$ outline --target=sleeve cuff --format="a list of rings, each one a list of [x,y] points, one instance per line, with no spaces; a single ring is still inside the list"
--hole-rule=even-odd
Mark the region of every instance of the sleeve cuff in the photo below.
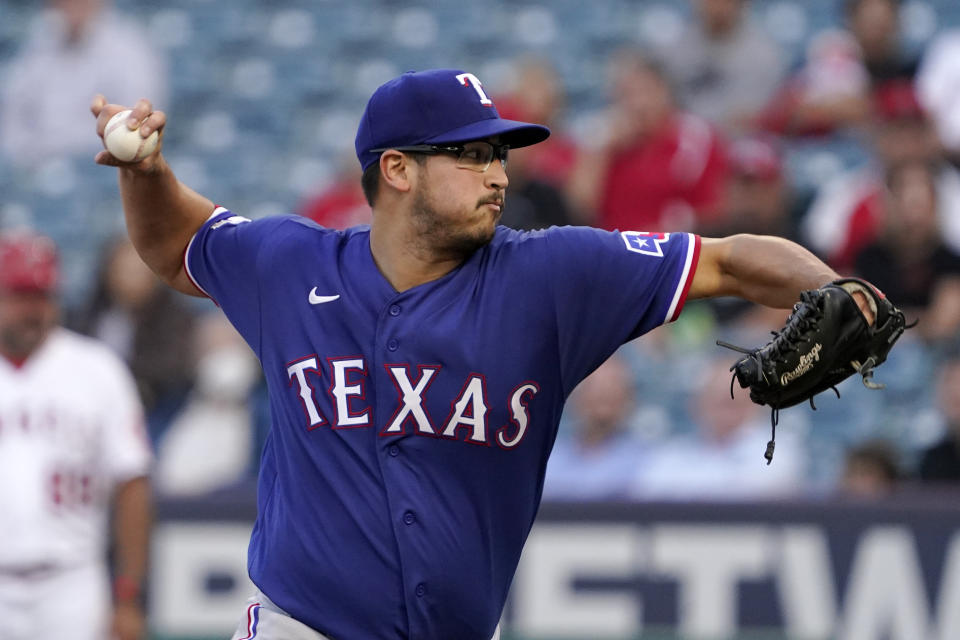
[[[679,316],[683,308],[698,264],[701,242],[700,236],[692,233],[688,235],[687,251],[682,270],[675,293],[663,323],[665,324],[675,321]]]
[[[192,272],[189,265],[189,253],[198,235],[205,225],[209,223],[214,217],[229,211],[225,207],[217,206],[212,213],[204,223],[191,238],[184,250],[183,259],[184,270],[194,287],[205,296],[216,302],[213,298],[199,283]]]

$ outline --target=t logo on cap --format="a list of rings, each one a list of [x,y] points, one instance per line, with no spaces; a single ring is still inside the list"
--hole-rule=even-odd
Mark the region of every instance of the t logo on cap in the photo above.
[[[472,86],[476,91],[480,98],[481,105],[489,106],[493,106],[493,101],[487,97],[482,88],[482,84],[478,78],[471,73],[463,73],[456,76],[456,79],[465,86]]]
[[[357,156],[364,170],[378,161],[383,149],[421,145],[440,145],[486,139],[499,136],[499,143],[513,149],[531,145],[546,139],[550,132],[545,126],[500,118],[492,99],[486,94],[479,79],[473,74],[455,69],[436,69],[419,72],[408,72],[381,85],[370,98],[359,124],[355,144]],[[474,91],[464,91],[465,86]]]

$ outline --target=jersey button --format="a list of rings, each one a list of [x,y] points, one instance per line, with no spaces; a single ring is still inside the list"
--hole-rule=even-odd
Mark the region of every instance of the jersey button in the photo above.
[[[403,522],[408,525],[413,525],[416,520],[415,514],[411,511],[407,511],[403,517]]]
[[[395,446],[390,446],[388,450],[389,455],[395,457],[399,455],[399,447]]]
[[[394,304],[389,308],[389,312],[391,316],[396,316],[400,315],[401,311],[401,307],[398,305]]]
[[[426,588],[424,584],[422,583],[417,585],[415,591],[417,596],[420,597],[424,596],[426,592]]]
[[[399,342],[395,339],[391,339],[387,344],[387,346],[388,350],[392,351],[396,351],[399,345]]]

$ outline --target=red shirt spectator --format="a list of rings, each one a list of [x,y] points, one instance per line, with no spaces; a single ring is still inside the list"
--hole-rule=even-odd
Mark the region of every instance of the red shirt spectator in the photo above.
[[[658,230],[696,230],[700,223],[710,224],[722,211],[723,189],[728,170],[725,146],[712,126],[700,117],[682,112],[676,108],[667,82],[658,66],[638,52],[630,51],[613,58],[612,103],[606,115],[606,136],[599,148],[581,153],[569,186],[571,201],[589,222],[608,229]]]
[[[718,214],[727,172],[727,159],[716,134],[706,121],[692,115],[678,115],[671,117],[649,137],[614,153],[601,192],[599,206],[599,225],[608,229],[674,230],[695,228],[699,222],[708,222]]]

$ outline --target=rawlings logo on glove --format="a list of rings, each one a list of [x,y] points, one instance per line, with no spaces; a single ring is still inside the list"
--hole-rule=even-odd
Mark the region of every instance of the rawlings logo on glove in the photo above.
[[[792,381],[811,370],[815,362],[819,361],[822,348],[822,344],[816,343],[807,354],[803,354],[800,358],[800,362],[797,367],[792,371],[782,374],[780,378],[780,382],[781,386],[785,386]]]
[[[716,344],[746,354],[730,368],[742,388],[749,388],[752,402],[771,407],[774,436],[779,409],[809,401],[814,410],[813,395],[830,388],[840,397],[835,386],[854,373],[859,373],[868,388],[876,389],[884,387],[872,381],[874,369],[885,361],[892,346],[908,326],[903,313],[872,285],[858,278],[842,278],[815,290],[803,291],[786,323],[765,346],[749,350],[720,341]],[[872,325],[868,323],[853,296],[854,292],[864,293],[875,319]],[[773,456],[774,440],[772,436],[765,455],[769,464]]]

